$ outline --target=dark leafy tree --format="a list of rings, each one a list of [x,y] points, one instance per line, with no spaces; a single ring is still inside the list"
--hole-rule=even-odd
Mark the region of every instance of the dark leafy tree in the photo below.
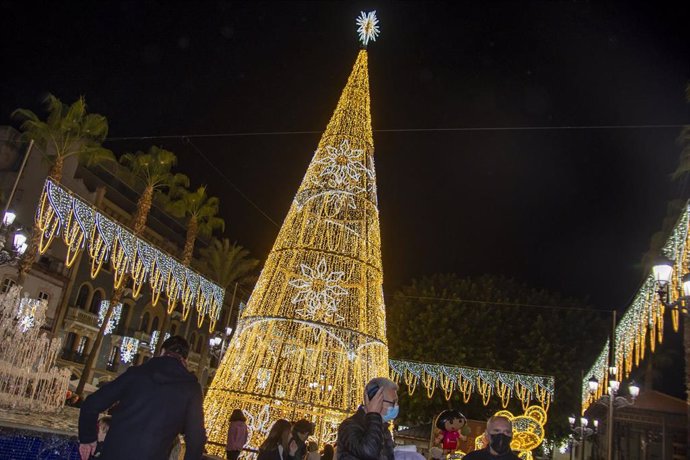
[[[609,314],[589,308],[581,302],[542,290],[533,289],[511,279],[491,276],[464,278],[451,274],[438,274],[412,282],[398,291],[387,302],[388,333],[390,357],[524,373],[554,375],[556,380],[555,398],[550,408],[547,429],[549,437],[562,438],[567,432],[567,416],[579,410],[581,373],[588,370],[605,342],[609,327]],[[485,407],[479,395],[473,394],[467,404],[457,389],[448,402],[439,388],[430,400],[421,384],[410,397],[403,382],[400,423],[413,425],[428,422],[440,411],[447,408],[458,408],[470,418],[483,420],[503,407],[495,396]],[[522,413],[520,403],[515,400],[507,408],[516,414]]]

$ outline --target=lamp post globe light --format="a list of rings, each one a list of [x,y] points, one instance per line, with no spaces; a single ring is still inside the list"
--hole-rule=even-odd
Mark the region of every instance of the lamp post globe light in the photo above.
[[[652,269],[653,275],[656,283],[658,287],[657,292],[660,300],[664,306],[673,310],[678,310],[687,316],[688,312],[688,303],[690,303],[690,273],[683,274],[681,281],[681,290],[678,297],[675,301],[671,301],[671,281],[673,274],[673,262],[667,258],[663,257],[658,259]]]
[[[27,236],[21,232],[21,228],[14,224],[17,215],[11,211],[6,211],[3,216],[0,228],[0,265],[4,265],[14,263],[21,258],[27,248]],[[6,246],[9,240],[12,243],[10,247]]]
[[[586,443],[586,439],[596,434],[598,426],[598,420],[592,420],[592,428],[589,427],[589,419],[583,416],[579,420],[579,425],[576,426],[576,419],[575,415],[571,415],[568,419],[572,434],[570,436],[570,447],[571,459],[573,452],[573,448],[576,444],[580,446],[579,452],[580,459],[584,459],[586,455],[584,455]]]
[[[620,389],[621,382],[617,380],[618,369],[615,365],[608,368],[609,374],[609,379],[608,394],[601,397],[596,403],[605,405],[608,409],[607,444],[607,460],[613,459],[613,440],[614,418],[614,409],[633,405],[640,392],[640,388],[632,380],[628,386],[629,398],[617,395]],[[591,377],[588,382],[588,387],[591,394],[595,394],[598,389],[599,383],[595,377]],[[598,421],[594,421],[594,427],[595,431],[598,427]],[[572,428],[574,424],[574,418],[569,419]]]
[[[224,331],[218,331],[213,333],[209,340],[210,351],[220,362],[224,354],[230,339],[232,335],[233,329],[232,327],[226,327]]]

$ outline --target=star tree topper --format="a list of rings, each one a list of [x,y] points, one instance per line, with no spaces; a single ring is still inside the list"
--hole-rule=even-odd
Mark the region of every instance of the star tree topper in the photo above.
[[[380,32],[378,25],[379,22],[376,16],[376,10],[368,13],[362,12],[356,21],[358,27],[357,31],[359,35],[359,39],[365,47],[368,45],[369,41],[375,41]]]

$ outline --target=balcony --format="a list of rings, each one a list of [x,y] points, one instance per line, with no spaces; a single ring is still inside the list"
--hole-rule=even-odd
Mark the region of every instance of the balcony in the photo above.
[[[63,350],[60,358],[69,361],[83,364],[86,360],[86,354],[81,354],[76,351],[72,350]]]
[[[133,333],[133,337],[139,340],[140,344],[146,344],[146,345],[150,344],[151,338],[150,334],[149,334],[144,331],[136,331]]]
[[[69,274],[69,270],[66,266],[63,260],[48,254],[44,254],[35,262],[33,267],[47,274],[52,275],[56,275],[66,281]]]
[[[69,307],[66,314],[65,319],[65,323],[67,327],[72,324],[88,328],[94,331],[98,331],[99,327],[98,322],[98,317],[96,314],[74,307]]]

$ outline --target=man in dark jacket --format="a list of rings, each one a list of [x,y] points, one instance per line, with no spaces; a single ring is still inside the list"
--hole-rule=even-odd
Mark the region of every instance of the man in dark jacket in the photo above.
[[[183,337],[173,336],[164,342],[162,355],[151,359],[143,365],[129,368],[125,373],[92,394],[82,403],[79,419],[80,453],[82,460],[88,459],[96,447],[98,414],[118,403],[113,412],[111,426],[103,445],[102,460],[130,460],[135,459],[166,460],[177,434],[184,434],[186,447],[185,460],[201,460],[206,439],[203,414],[201,388],[195,376],[186,369],[186,361],[189,351],[189,344]]]
[[[488,446],[483,449],[474,451],[467,454],[463,460],[519,460],[519,457],[513,453],[510,447],[513,434],[512,423],[507,417],[501,416],[492,416],[487,422],[485,436],[488,442]]]
[[[387,425],[398,415],[398,384],[386,378],[380,377],[372,380],[366,385],[364,393],[364,404],[359,407],[356,413],[342,422],[338,429],[337,446],[338,460],[394,460],[394,443]]]

